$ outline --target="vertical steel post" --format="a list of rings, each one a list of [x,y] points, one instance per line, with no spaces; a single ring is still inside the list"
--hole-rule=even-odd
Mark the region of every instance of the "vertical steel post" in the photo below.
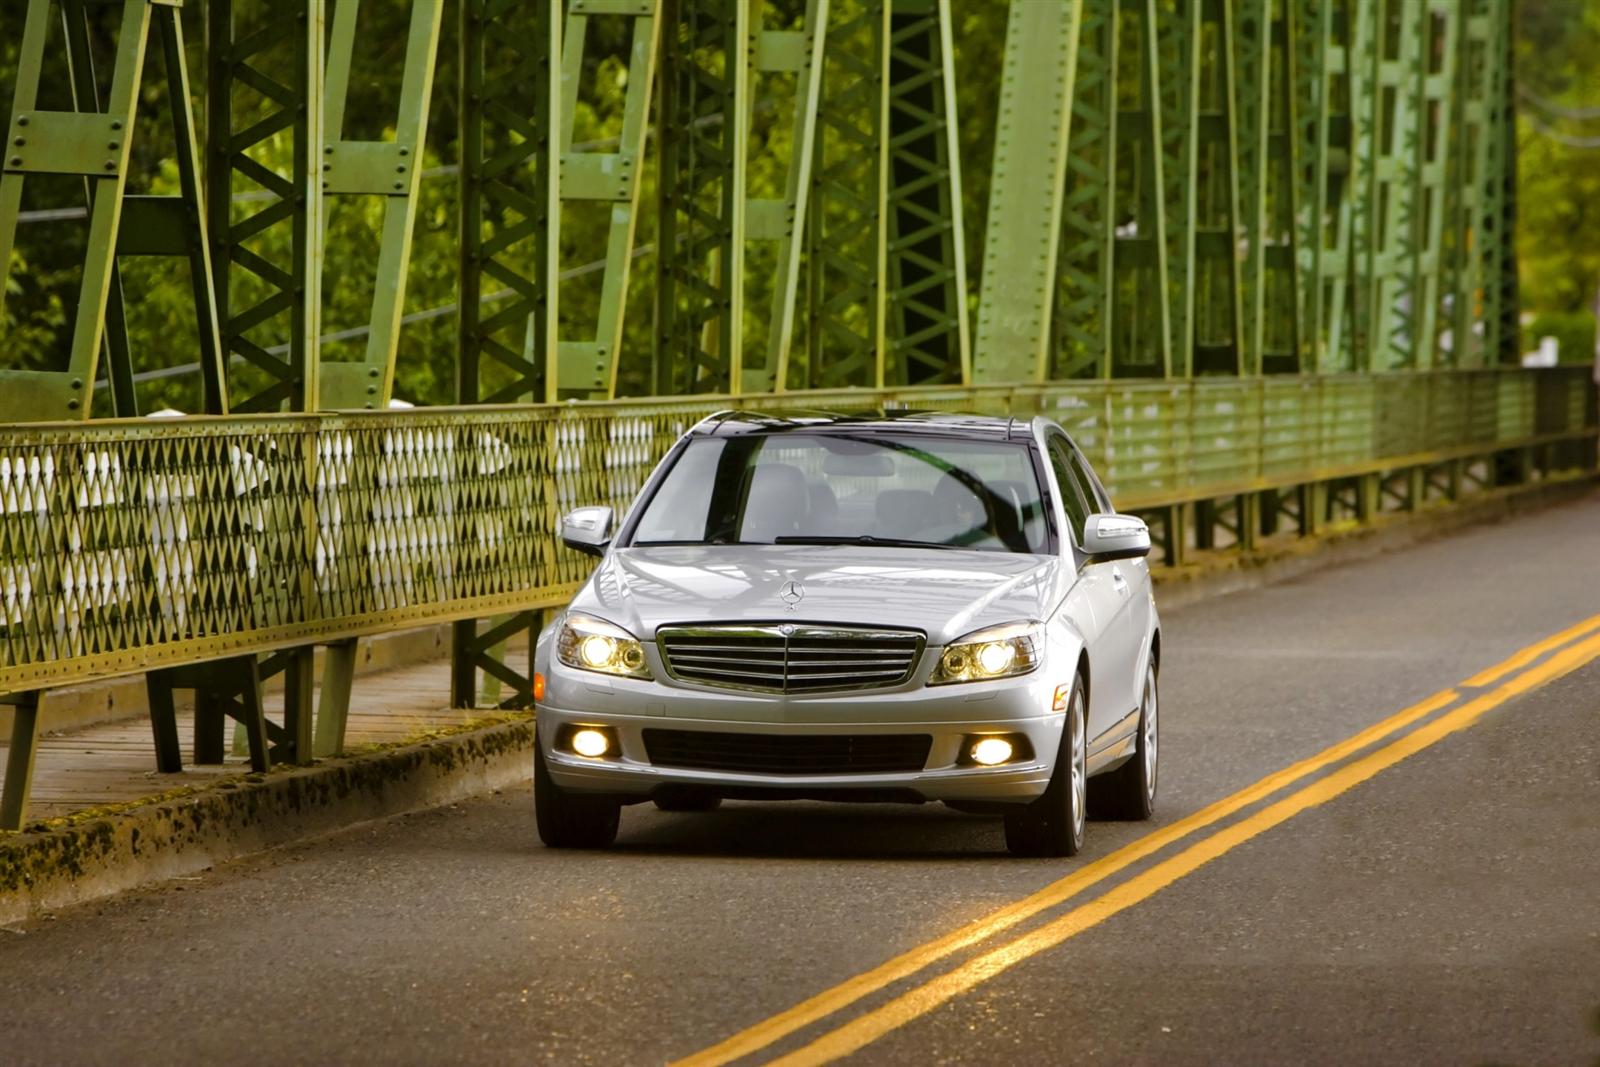
[[[1247,373],[1295,373],[1301,369],[1301,297],[1297,262],[1298,188],[1299,178],[1293,0],[1242,0],[1234,28],[1238,72],[1240,211],[1241,228],[1247,245],[1243,277],[1243,361]]]
[[[973,365],[974,383],[1042,381],[1050,365],[1051,327],[1079,37],[1082,23],[1082,3],[1073,0],[1062,3],[1013,3],[1009,13],[983,261],[983,299],[980,305]]]
[[[1421,16],[1421,52],[1416,69],[1418,107],[1415,166],[1417,190],[1412,222],[1413,251],[1408,305],[1412,328],[1412,366],[1421,369],[1433,368],[1439,348],[1438,325],[1442,284],[1448,164],[1457,49],[1456,38],[1461,20],[1457,0],[1430,0]]]
[[[384,219],[379,241],[378,261],[364,357],[358,362],[321,362],[320,409],[385,409],[392,393],[408,269],[424,156],[424,146],[443,9],[438,0],[412,0],[394,141],[353,141],[343,137],[344,114],[350,73],[356,48],[359,0],[341,0],[335,8],[327,55],[320,164],[322,187],[325,196],[383,196]]]
[[[804,247],[804,226],[808,217],[818,130],[817,119],[829,19],[829,0],[806,0],[802,30],[767,30],[758,25],[751,27],[752,81],[763,75],[788,74],[794,78],[794,102],[788,158],[784,162],[785,179],[782,199],[748,198],[744,209],[745,241],[763,240],[777,242],[770,312],[766,322],[764,363],[743,368],[742,389],[750,392],[783,391],[787,388],[794,335],[794,317],[801,281],[801,253]],[[773,136],[766,141],[769,146],[781,140]]]
[[[554,143],[559,126],[561,21],[551,4],[526,5],[515,0],[463,0],[461,8],[462,159],[460,344],[457,401],[466,404],[554,399],[559,389],[555,375],[558,312],[554,265],[559,248],[559,184]],[[492,313],[484,314],[485,283],[510,290]]]
[[[655,76],[661,24],[661,0],[639,0],[621,5],[590,0],[570,0],[562,42],[562,89],[559,145],[560,197],[562,204],[585,201],[611,204],[597,309],[591,334],[583,339],[559,341],[557,395],[563,398],[605,398],[615,394],[623,335],[624,315],[645,166],[646,135]],[[573,140],[589,20],[601,16],[625,17],[632,21],[620,136],[614,151],[574,151]]]
[[[882,213],[887,221],[887,349],[880,352],[879,382],[886,385],[965,383],[972,379],[968,312],[965,241],[950,0],[890,0],[889,53],[883,76],[888,85],[886,185]]]
[[[554,401],[560,394],[558,261],[560,246],[562,96],[562,21],[558,4],[527,5],[518,0],[462,0],[461,19],[462,176],[460,277],[461,281],[457,398],[462,404]],[[532,703],[532,679],[504,662],[506,639],[538,628],[538,612],[519,612],[483,628],[477,620],[459,621],[452,626],[451,705],[468,708],[477,702],[479,670],[499,678],[514,689],[504,704],[524,707]],[[482,303],[486,280],[510,290],[498,310],[485,316]],[[462,492],[472,492],[473,474],[462,471]]]
[[[867,384],[882,388],[894,375],[886,318],[888,214],[882,209],[887,198],[889,140],[885,135],[890,92],[889,63],[889,0],[870,0],[846,12],[831,6],[823,57],[809,216],[806,227],[806,383],[815,389]]]
[[[207,177],[211,230],[217,242],[213,257],[225,352],[253,368],[255,374],[232,375],[233,408],[240,411],[311,411],[319,407],[322,185],[316,160],[321,146],[324,12],[325,0],[293,0],[281,9],[255,6],[247,23],[241,14],[241,0],[213,0],[210,21],[207,137],[211,162]],[[274,195],[256,207],[238,208],[233,195],[253,187]],[[286,178],[276,167],[277,137],[288,130],[292,143]],[[288,239],[289,256],[274,259],[267,232]],[[260,104],[248,110],[241,97],[247,91]],[[288,71],[288,84],[278,78],[279,70]]]
[[[747,0],[665,0],[656,128],[660,139],[656,364],[656,393],[666,396],[703,392],[740,392],[743,387],[743,293],[749,90],[749,5]]]

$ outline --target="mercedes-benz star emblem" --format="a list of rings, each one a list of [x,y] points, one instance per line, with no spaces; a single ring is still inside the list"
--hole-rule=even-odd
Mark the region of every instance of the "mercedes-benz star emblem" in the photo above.
[[[791,580],[784,584],[779,592],[779,596],[792,611],[805,596],[803,587],[799,582]]]

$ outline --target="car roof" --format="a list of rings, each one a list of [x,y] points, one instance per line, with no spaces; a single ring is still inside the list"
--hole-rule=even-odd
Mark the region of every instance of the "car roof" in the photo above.
[[[756,412],[744,410],[729,410],[713,414],[694,427],[692,434],[723,436],[793,432],[910,432],[987,439],[1027,438],[1031,436],[1029,422],[1011,417],[921,410],[874,410],[848,413],[818,410],[788,410],[780,412]]]

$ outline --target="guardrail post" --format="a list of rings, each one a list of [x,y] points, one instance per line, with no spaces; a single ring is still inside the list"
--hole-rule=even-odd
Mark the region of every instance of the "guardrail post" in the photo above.
[[[39,691],[31,691],[0,698],[0,703],[10,704],[14,708],[12,730],[3,787],[0,791],[0,831],[19,831],[24,823],[37,752]]]

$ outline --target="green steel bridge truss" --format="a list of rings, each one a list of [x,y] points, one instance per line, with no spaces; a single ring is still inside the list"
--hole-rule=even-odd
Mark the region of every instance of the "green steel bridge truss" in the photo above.
[[[20,67],[0,172],[0,299],[32,180],[81,183],[86,257],[55,367],[0,369],[0,692],[16,707],[0,829],[22,824],[42,689],[145,672],[160,769],[180,768],[172,692],[196,690],[196,760],[220,761],[227,718],[258,768],[340,750],[358,636],[435,622],[454,624],[454,702],[531,703],[529,670],[506,650],[582,582],[586,563],[554,540],[557,514],[581,502],[625,506],[668,444],[716,408],[919,407],[1051,415],[1067,426],[1105,474],[1119,506],[1151,517],[1164,563],[1441,501],[1594,464],[1594,389],[1582,372],[1517,368],[1509,0],[1063,0],[988,7],[1007,22],[1003,57],[962,55],[951,0],[202,0],[203,128],[195,120],[180,0],[26,0],[0,18],[20,39]],[[431,105],[442,91],[460,111],[457,407],[390,411]],[[204,416],[139,419],[122,258],[183,257],[192,282]],[[336,197],[381,198],[377,269],[361,358],[326,359],[320,322],[327,205]],[[394,121],[383,139],[346,139],[344,117],[363,12],[383,3],[410,13]],[[597,19],[622,27],[622,109],[612,136],[578,143],[574,126],[597,69],[585,49]],[[176,195],[128,195],[132,139],[149,134],[156,101],[175,138]],[[957,115],[956,62],[1000,64],[1000,92],[978,115]],[[609,220],[595,248],[574,248],[562,218],[600,209]],[[963,217],[962,166],[990,175],[985,217]],[[962,123],[993,124],[993,159],[960,158]],[[263,708],[262,678],[285,674],[282,714]],[[969,280],[967,232],[981,224],[981,275]],[[618,399],[624,367],[656,397]],[[318,707],[310,651],[327,647]],[[625,345],[625,325],[644,320],[649,344]],[[453,57],[457,82],[436,91],[434,73]]]

